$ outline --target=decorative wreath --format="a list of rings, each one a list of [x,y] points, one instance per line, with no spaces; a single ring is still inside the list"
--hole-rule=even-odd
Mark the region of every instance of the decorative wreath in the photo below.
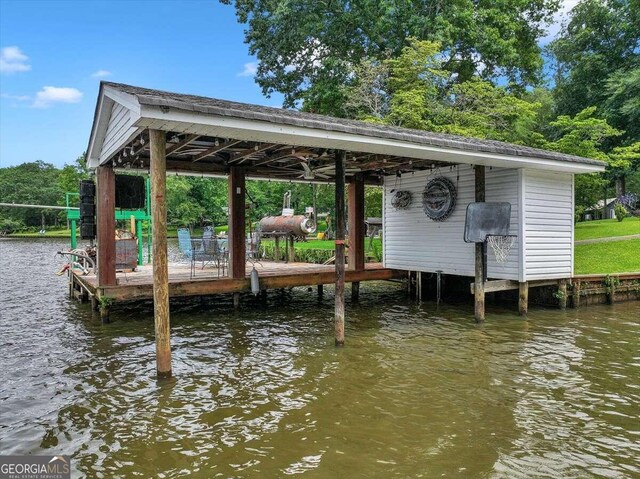
[[[455,208],[456,200],[456,189],[453,183],[447,177],[438,177],[429,181],[426,186],[423,193],[423,208],[426,215],[431,219],[435,221],[444,221],[449,217]]]
[[[394,194],[391,200],[391,204],[394,208],[399,210],[408,208],[412,202],[412,195],[411,191],[405,190],[397,190]]]

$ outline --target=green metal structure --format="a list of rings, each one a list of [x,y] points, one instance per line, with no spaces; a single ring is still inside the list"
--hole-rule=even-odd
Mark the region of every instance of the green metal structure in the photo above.
[[[135,234],[138,239],[138,265],[142,265],[144,253],[142,240],[143,230],[143,226],[142,221],[147,221],[147,262],[151,262],[151,214],[150,207],[151,203],[150,196],[150,180],[147,176],[145,180],[145,188],[146,204],[144,210],[140,209],[133,210],[123,209],[116,209],[115,214],[115,220],[129,221],[133,218],[135,222]],[[79,208],[71,206],[72,198],[79,197],[79,193],[71,192],[67,192],[65,195],[67,219],[70,221],[71,237],[71,249],[77,248],[77,225],[80,218],[80,212]]]

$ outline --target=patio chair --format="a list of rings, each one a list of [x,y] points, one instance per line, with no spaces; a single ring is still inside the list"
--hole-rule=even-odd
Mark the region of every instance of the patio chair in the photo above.
[[[179,249],[182,255],[187,259],[192,259],[192,247],[190,230],[186,228],[179,228],[177,231],[178,239],[178,243]]]
[[[206,227],[204,231],[201,239],[195,239],[191,240],[191,279],[195,276],[197,262],[201,262],[201,269],[203,269],[207,263],[213,263],[216,265],[218,277],[220,277],[220,269],[224,276],[227,265],[227,255],[225,250],[221,248],[215,236],[213,227]]]

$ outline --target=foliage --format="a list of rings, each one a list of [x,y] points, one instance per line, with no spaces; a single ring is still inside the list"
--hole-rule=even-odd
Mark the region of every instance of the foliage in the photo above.
[[[614,206],[614,210],[615,216],[618,222],[622,222],[625,217],[626,217],[627,213],[627,211],[624,206],[617,202]]]
[[[640,4],[633,0],[582,0],[573,8],[569,22],[563,28],[558,38],[551,43],[550,49],[557,63],[554,95],[556,99],[558,112],[565,115],[574,115],[588,106],[596,106],[613,127],[626,131],[631,124],[632,130],[627,131],[628,136],[618,138],[617,145],[630,141],[638,141],[638,121],[633,125],[632,119],[638,115],[638,110],[633,107],[638,104],[638,68],[640,64]]]
[[[433,0],[410,2],[396,0],[351,2],[346,0],[326,1],[293,0],[286,2],[273,2],[250,0],[220,0],[227,4],[234,4],[239,22],[246,25],[245,38],[250,54],[257,56],[259,63],[256,80],[266,95],[276,92],[283,93],[285,107],[292,107],[302,99],[309,111],[343,115],[342,87],[350,80],[353,67],[366,58],[380,63],[387,58],[397,58],[411,38],[441,43],[443,66],[453,81],[464,82],[477,75],[488,81],[503,77],[521,86],[534,84],[539,81],[542,63],[538,39],[544,34],[544,27],[558,8],[559,0],[513,0],[509,2],[476,2],[466,1],[444,2]]]

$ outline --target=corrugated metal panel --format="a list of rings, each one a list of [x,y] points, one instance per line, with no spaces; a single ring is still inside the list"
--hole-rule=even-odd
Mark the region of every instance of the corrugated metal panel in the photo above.
[[[441,270],[445,273],[469,276],[474,276],[474,245],[465,243],[463,237],[466,207],[475,198],[475,183],[473,167],[461,164],[458,169],[443,168],[440,173],[451,180],[457,187],[457,200],[455,210],[447,220],[442,222],[434,222],[425,215],[422,206],[422,193],[429,179],[436,176],[427,171],[404,174],[401,179],[396,180],[395,176],[385,177],[383,217],[384,215],[384,262],[386,267],[404,270],[431,272]],[[518,172],[514,169],[495,168],[486,170],[486,201],[506,201],[512,203],[511,232],[517,235],[519,229]],[[490,250],[488,257],[488,274],[490,278],[501,279],[519,279],[519,247],[515,246],[512,251],[507,262],[502,265],[497,264]],[[411,206],[404,210],[396,210],[391,205],[392,189],[410,190],[414,196]]]
[[[524,184],[526,253],[525,278],[529,280],[564,278],[571,276],[573,267],[573,175],[563,173],[525,170]]]

